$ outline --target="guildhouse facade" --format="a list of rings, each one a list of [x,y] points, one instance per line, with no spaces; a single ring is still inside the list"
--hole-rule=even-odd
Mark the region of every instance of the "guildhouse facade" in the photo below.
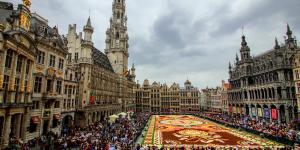
[[[64,78],[64,66],[65,58],[67,54],[67,50],[61,36],[59,35],[57,27],[52,28],[48,26],[48,21],[37,14],[30,12],[30,1],[24,0],[22,5],[20,3],[15,11],[12,3],[0,2],[1,20],[1,51],[0,98],[1,107],[0,109],[1,123],[0,128],[1,144],[6,146],[10,137],[20,138],[26,141],[45,133],[51,131],[59,134],[61,129],[60,126],[60,119],[61,111],[60,106],[62,98],[62,86]]]
[[[83,33],[76,34],[76,25],[70,25],[67,36],[61,36],[57,27],[49,27],[48,20],[37,14],[30,12],[31,0],[23,0],[23,4],[19,4],[16,8],[12,3],[6,2],[0,2],[0,112],[0,148],[5,147],[9,144],[9,139],[13,137],[20,138],[25,142],[41,135],[53,132],[59,135],[65,129],[74,125],[86,125],[120,112],[135,111],[135,71],[134,64],[129,71],[128,66],[129,49],[125,9],[125,0],[113,0],[113,16],[111,20],[111,24],[107,32],[106,48],[104,53],[94,47],[92,36],[94,31],[92,26],[90,16],[83,29]]]
[[[199,112],[200,108],[200,92],[197,88],[193,86],[189,80],[186,81],[183,88],[180,88],[179,84],[173,83],[170,87],[166,84],[160,84],[160,82],[154,82],[150,85],[149,80],[145,79],[142,86],[137,83],[136,94],[136,108],[137,112],[145,112],[160,113],[164,114],[173,113],[177,114],[182,113],[186,113],[190,114]]]
[[[129,58],[128,50],[129,46],[128,43],[127,24],[126,22],[127,18],[125,14],[125,0],[113,0],[113,16],[110,21],[110,26],[107,31],[106,48],[104,53],[94,47],[92,37],[94,30],[91,23],[91,18],[89,17],[82,33],[77,34],[76,29],[76,25],[70,25],[69,27],[68,34],[66,38],[69,51],[68,60],[69,67],[74,68],[75,70],[74,77],[78,82],[78,100],[77,110],[73,119],[78,120],[77,122],[81,125],[88,124],[93,122],[102,120],[110,115],[120,112],[135,111],[135,97],[134,93],[135,81],[135,71],[134,64],[130,70],[128,70],[128,56]]]
[[[0,9],[1,13],[0,22],[0,90],[0,149],[3,146],[8,145],[9,141],[9,137],[13,136],[21,138],[26,138],[27,128],[27,124],[30,120],[30,110],[32,102],[31,96],[33,84],[33,76],[36,50],[37,50],[33,35],[30,31],[30,23],[31,17],[29,7],[31,5],[19,4],[16,11],[14,8],[12,3],[0,2]]]
[[[52,28],[48,26],[48,21],[37,14],[33,12],[31,22],[31,28],[33,33],[35,33],[37,50],[36,53],[36,58],[34,70],[34,79],[32,99],[33,106],[31,112],[31,118],[34,118],[29,122],[30,130],[30,134],[28,134],[28,138],[31,139],[41,134],[45,134],[51,131],[59,134],[61,130],[61,108],[63,100],[63,87],[65,75],[65,67],[66,57],[68,52],[64,42],[63,37],[59,35],[58,28],[54,27]]]
[[[288,24],[287,29],[285,43],[280,46],[276,38],[274,48],[262,54],[252,57],[250,54],[250,49],[243,34],[242,39],[240,53],[240,59],[237,55],[234,67],[229,63],[229,72],[230,78],[229,80],[231,88],[228,92],[229,113],[237,115],[247,115],[259,119],[264,119],[269,122],[276,121],[280,123],[293,121],[296,117],[297,111],[297,104],[295,94],[295,86],[293,80],[293,65],[295,55],[298,48],[296,39],[294,37]]]

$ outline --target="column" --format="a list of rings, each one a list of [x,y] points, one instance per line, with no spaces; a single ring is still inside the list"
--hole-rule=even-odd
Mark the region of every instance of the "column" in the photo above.
[[[22,120],[22,114],[17,114],[16,117],[16,124],[13,126],[16,126],[15,131],[15,135],[18,139],[21,135],[20,135]]]
[[[53,123],[53,118],[54,112],[53,114],[54,110],[54,102],[50,102],[50,109],[49,120],[48,127],[48,131],[52,131]]]
[[[272,115],[271,106],[270,104],[268,108],[269,110],[270,119],[269,117],[270,124],[273,120],[272,119]]]
[[[0,85],[3,85],[4,75],[5,66],[6,56],[7,51],[5,49],[5,51],[0,53],[0,58],[1,58],[0,63],[1,67],[0,65]],[[0,86],[0,90],[2,90],[2,88],[4,87]],[[1,103],[1,98],[0,101]]]
[[[6,49],[3,53],[2,51],[2,55],[0,52],[0,59],[1,57],[0,64],[0,91],[3,89],[2,84],[3,86],[4,76],[5,63],[6,59],[6,51],[7,53]],[[4,91],[0,92],[0,103],[4,102],[3,101],[3,92]]]
[[[289,114],[289,108],[285,106],[286,110],[285,108],[285,119],[286,123],[289,123],[290,119]]]
[[[258,108],[256,104],[255,107],[255,111],[256,115],[255,113],[256,117],[255,117],[258,121],[259,116],[258,118]]]
[[[15,96],[16,91],[15,86],[15,80],[16,70],[17,64],[18,54],[14,52],[13,55],[12,64],[11,71],[12,69],[9,82],[9,85],[8,90],[12,93],[9,96],[8,102],[11,103],[13,103],[15,101],[16,103]]]
[[[29,110],[30,112],[29,108],[26,108],[23,116],[23,120],[22,124],[23,124],[21,128],[21,133],[20,137],[25,141],[26,141],[26,138],[27,126],[29,126],[30,118]]]
[[[280,109],[278,105],[277,109],[278,123],[281,124],[281,120]]]
[[[9,144],[9,135],[11,131],[11,117],[12,117],[10,114],[6,116],[5,119],[4,129],[3,132],[4,130],[3,137],[3,145],[6,146]]]
[[[23,61],[22,66],[21,74],[20,85],[20,91],[21,93],[20,92],[21,99],[20,103],[24,103],[25,93],[25,81],[26,71],[27,59],[24,58],[22,61]]]
[[[32,73],[33,65],[32,61],[31,61],[27,63],[30,63],[29,68],[28,80],[27,87],[27,93],[31,93],[33,81],[32,77],[33,71]],[[31,96],[28,96],[28,103],[31,103]]]

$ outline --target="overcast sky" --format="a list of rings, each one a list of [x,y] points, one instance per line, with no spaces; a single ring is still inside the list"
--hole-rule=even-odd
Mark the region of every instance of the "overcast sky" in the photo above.
[[[184,82],[187,78],[191,80],[193,84],[201,88],[210,87],[214,87],[220,84],[222,79],[228,81],[228,65],[229,61],[233,62],[235,56],[239,51],[243,26],[247,41],[251,49],[251,55],[256,55],[274,47],[274,38],[277,37],[282,44],[286,30],[286,24],[289,23],[295,36],[300,35],[300,25],[299,12],[300,0],[126,0],[127,5],[128,29],[130,49],[130,66],[134,61],[137,72],[137,80],[141,83],[146,77],[150,82],[157,81],[169,83],[178,82],[182,86]],[[60,33],[67,34],[67,29],[69,24],[77,24],[77,32],[81,31],[88,18],[90,8],[91,12],[92,25],[95,27],[94,40],[95,46],[103,51],[105,38],[105,32],[109,24],[109,19],[112,14],[112,0],[32,0],[32,12],[36,12],[49,20],[50,26],[58,25]],[[21,2],[21,0],[7,0],[16,4]]]

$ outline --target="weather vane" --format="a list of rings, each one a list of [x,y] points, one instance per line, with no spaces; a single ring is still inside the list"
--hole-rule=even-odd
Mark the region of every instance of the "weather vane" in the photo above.
[[[21,0],[23,1],[23,5],[26,5],[24,6],[30,7],[31,5],[31,1],[29,0]]]

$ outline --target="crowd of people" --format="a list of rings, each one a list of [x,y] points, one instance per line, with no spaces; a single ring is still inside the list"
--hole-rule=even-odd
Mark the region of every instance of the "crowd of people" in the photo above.
[[[225,114],[211,113],[202,113],[201,116],[215,120],[222,123],[244,128],[244,129],[248,129],[257,131],[266,135],[277,137],[284,138],[294,141],[296,141],[298,132],[296,130],[296,123],[293,122],[289,123],[279,123],[276,121],[272,122],[268,122],[263,119],[260,119],[252,118],[248,116],[233,116]]]
[[[88,125],[85,127],[74,126],[60,136],[52,132],[50,132],[46,135],[41,136],[29,141],[26,143],[21,142],[19,139],[11,139],[11,149],[22,149],[26,150],[33,149],[49,149],[65,150],[69,149],[96,150],[130,150],[134,149],[134,142],[141,133],[148,121],[151,114],[139,113],[141,114],[133,114],[131,117],[127,116],[121,116],[112,122],[108,119]]]
[[[75,126],[63,131],[61,135],[52,132],[24,143],[20,140],[12,137],[10,140],[11,149],[22,149],[26,150],[37,149],[49,149],[65,150],[70,149],[81,150],[166,150],[164,149],[173,150],[184,150],[187,148],[181,147],[173,148],[167,147],[169,148],[147,147],[143,147],[139,144],[135,145],[138,136],[143,136],[142,133],[151,115],[150,113],[137,113],[130,116],[119,116],[113,123],[107,118],[101,121],[83,127]],[[224,114],[208,113],[200,113],[200,117],[208,118],[222,123],[246,129],[254,130],[260,133],[273,136],[286,138],[293,141],[297,141],[297,132],[295,129],[295,124],[291,123],[285,123],[267,122],[263,120],[254,119],[247,116],[232,116]],[[199,150],[212,150],[216,148],[212,147],[194,147],[188,149]]]

